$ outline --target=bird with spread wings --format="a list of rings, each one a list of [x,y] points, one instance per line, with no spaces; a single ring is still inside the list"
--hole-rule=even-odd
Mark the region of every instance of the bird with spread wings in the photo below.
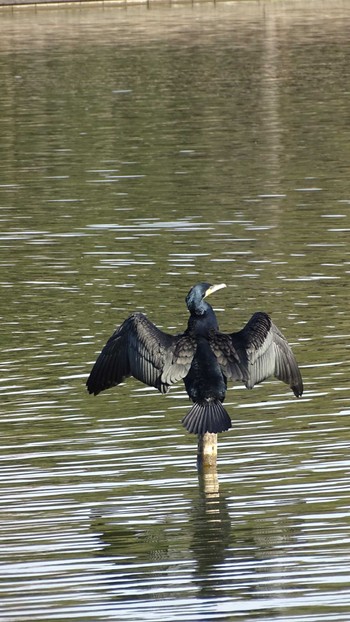
[[[190,314],[187,328],[183,334],[173,335],[160,331],[143,313],[132,313],[121,325],[108,340],[95,362],[86,384],[89,392],[95,395],[106,389],[118,385],[128,377],[132,376],[147,385],[155,387],[162,393],[167,393],[171,385],[183,379],[189,397],[195,403],[182,421],[188,432],[199,434],[223,432],[231,427],[231,419],[222,404],[225,398],[228,381],[244,383],[249,389],[272,375],[289,385],[297,398],[303,394],[303,384],[300,371],[293,353],[286,339],[266,313],[257,311],[240,331],[231,333],[220,332],[214,311],[206,300],[209,295],[226,286],[222,284],[199,283],[190,290],[185,300]]]

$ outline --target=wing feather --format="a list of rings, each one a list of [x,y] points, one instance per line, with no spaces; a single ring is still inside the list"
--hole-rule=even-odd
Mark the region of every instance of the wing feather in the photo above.
[[[233,342],[230,335],[214,331],[210,337],[210,345],[226,377],[236,381],[244,381],[244,370],[242,365],[243,359],[240,355]]]
[[[303,384],[299,368],[293,353],[286,339],[266,313],[256,312],[251,318],[244,328],[240,331],[232,334],[216,333],[212,340],[212,347],[226,376],[232,380],[242,380],[249,389],[273,375],[290,386],[297,397],[301,396],[303,392]]]
[[[195,352],[195,346],[190,338],[186,334],[174,336],[160,330],[141,313],[134,313],[125,320],[109,339],[96,360],[86,384],[89,392],[96,395],[106,389],[119,384],[129,376],[133,376],[147,385],[156,387],[160,392],[164,393],[168,391],[170,385],[187,375]]]

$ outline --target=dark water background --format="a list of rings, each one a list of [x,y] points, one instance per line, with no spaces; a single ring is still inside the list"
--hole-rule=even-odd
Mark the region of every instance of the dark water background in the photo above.
[[[7,622],[75,620],[181,621],[348,622],[350,613],[349,366],[350,98],[350,3],[334,2],[240,2],[192,5],[3,10],[0,16],[0,230],[1,404],[0,505],[1,619]],[[226,402],[234,423],[232,431],[219,437],[218,489],[210,494],[199,485],[196,469],[196,441],[179,424],[189,405],[181,384],[165,397],[131,379],[122,387],[94,398],[86,395],[84,383],[95,357],[114,327],[133,310],[142,310],[163,330],[181,332],[188,321],[183,299],[193,283],[203,280],[228,283],[213,299],[222,330],[238,330],[257,309],[268,311],[294,347],[305,381],[304,399],[295,400],[286,386],[272,379],[250,392],[238,385],[229,389]]]

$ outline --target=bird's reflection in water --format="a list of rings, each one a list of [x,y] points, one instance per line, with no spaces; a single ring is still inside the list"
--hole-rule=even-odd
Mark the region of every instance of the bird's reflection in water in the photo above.
[[[222,564],[225,559],[225,552],[230,540],[231,523],[226,500],[220,493],[216,468],[205,471],[198,469],[199,485],[193,497],[189,509],[187,502],[185,511],[177,514],[171,506],[162,505],[157,511],[155,507],[144,506],[141,514],[140,496],[137,501],[138,506],[133,513],[131,503],[128,511],[124,510],[129,501],[125,500],[122,512],[113,506],[101,508],[95,512],[91,525],[105,545],[99,554],[117,557],[119,565],[121,557],[125,559],[125,571],[131,575],[139,572],[139,564],[142,564],[142,572],[152,574],[158,571],[164,573],[168,562],[171,573],[176,567],[176,563],[183,564],[184,559],[191,561],[191,569],[195,565],[195,577],[207,576],[214,566]],[[162,566],[157,570],[152,564],[157,562]],[[176,508],[177,499],[173,499]]]
[[[275,507],[265,514],[252,508],[251,513],[247,512],[247,506],[242,502],[240,519],[232,519],[229,510],[229,500],[220,492],[216,472],[213,470],[208,472],[199,472],[199,496],[193,503],[190,517],[192,538],[190,546],[196,565],[192,580],[197,587],[199,595],[206,599],[236,595],[242,598],[255,599],[265,597],[269,591],[281,596],[287,584],[288,564],[285,557],[290,556],[291,545],[295,537],[295,529],[287,519],[285,508]]]
[[[102,546],[97,552],[110,560],[114,558],[116,566],[113,575],[113,592],[123,599],[129,599],[133,592],[141,596],[144,590],[155,599],[172,597],[175,587],[177,595],[196,592],[197,596],[206,600],[220,597],[259,598],[270,590],[281,595],[285,589],[288,570],[285,564],[286,552],[290,556],[291,545],[295,537],[295,529],[287,519],[289,511],[276,505],[262,514],[260,505],[248,507],[244,498],[230,499],[235,505],[235,520],[230,515],[228,500],[220,490],[216,468],[198,471],[199,485],[194,490],[190,508],[186,499],[174,492],[173,502],[168,504],[141,496],[126,498],[123,504],[119,498],[117,506],[105,507],[92,521],[91,526],[98,535]]]

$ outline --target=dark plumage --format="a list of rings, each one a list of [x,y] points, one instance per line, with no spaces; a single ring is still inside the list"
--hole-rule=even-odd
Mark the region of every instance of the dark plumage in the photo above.
[[[241,331],[228,334],[220,332],[214,311],[205,299],[210,294],[224,287],[224,284],[211,286],[207,283],[201,283],[194,286],[187,295],[186,302],[190,315],[186,332],[173,336],[160,330],[141,313],[134,313],[128,317],[109,339],[97,359],[87,381],[88,392],[96,395],[106,389],[119,384],[127,377],[133,376],[145,384],[156,387],[161,393],[167,393],[171,384],[183,379],[188,395],[195,404],[182,421],[188,431],[197,434],[222,432],[231,428],[231,420],[222,404],[225,398],[227,380],[242,381],[248,389],[272,375],[290,385],[296,397],[300,397],[303,392],[302,378],[293,353],[285,338],[266,313],[256,312]]]

